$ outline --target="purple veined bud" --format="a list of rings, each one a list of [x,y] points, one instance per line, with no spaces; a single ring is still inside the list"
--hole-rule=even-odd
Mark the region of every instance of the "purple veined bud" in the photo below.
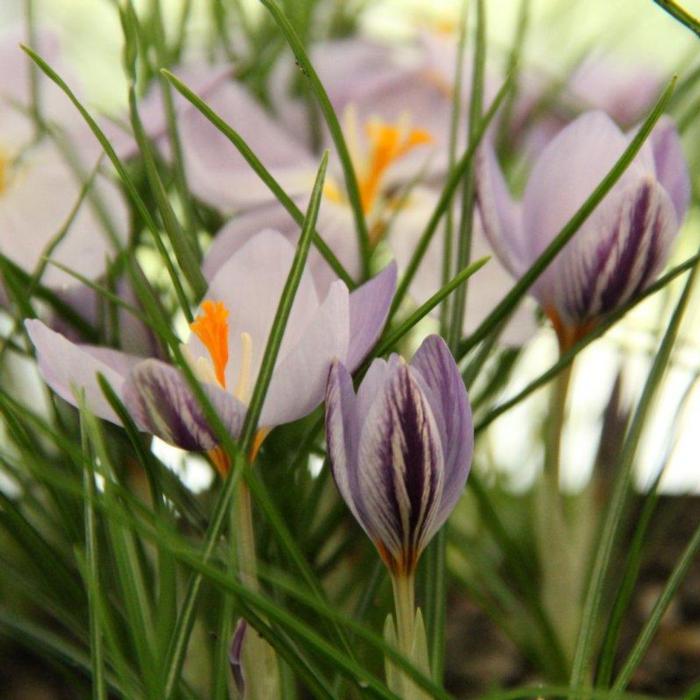
[[[243,669],[243,659],[242,661],[243,646],[248,625],[245,619],[240,619],[237,623],[234,632],[229,651],[229,660],[235,684],[240,697],[244,697],[245,691],[245,677]]]
[[[457,366],[444,341],[438,336],[430,336],[423,343],[409,364],[396,355],[374,360],[357,393],[353,389],[351,377],[344,365],[336,361],[331,368],[326,393],[326,433],[333,474],[340,492],[355,517],[373,542],[394,577],[411,576],[426,545],[446,520],[459,499],[469,471],[473,449],[473,424],[467,393]]]
[[[640,294],[663,268],[671,245],[681,225],[689,202],[690,182],[678,135],[670,118],[663,117],[653,130],[648,141],[611,190],[583,224],[580,229],[533,285],[531,291],[553,323],[562,347],[567,347],[581,337],[604,316]],[[511,197],[491,146],[485,143],[477,157],[477,199],[485,232],[500,260],[518,278],[530,267],[608,173],[630,142],[630,136],[623,133],[604,112],[587,112],[569,124],[543,149],[532,170],[521,202],[514,201]]]

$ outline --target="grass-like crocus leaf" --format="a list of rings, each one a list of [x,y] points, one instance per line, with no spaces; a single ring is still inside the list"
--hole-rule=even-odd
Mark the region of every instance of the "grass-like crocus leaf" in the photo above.
[[[304,76],[308,81],[325,120],[342,166],[349,201],[354,217],[363,266],[364,277],[368,276],[369,269],[370,245],[369,235],[361,200],[358,182],[351,156],[338,119],[327,94],[305,51],[304,44],[284,12],[274,0],[260,0],[267,9],[287,41]]]

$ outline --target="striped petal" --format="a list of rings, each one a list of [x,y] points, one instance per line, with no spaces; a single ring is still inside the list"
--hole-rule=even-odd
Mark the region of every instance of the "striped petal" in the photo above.
[[[125,404],[141,429],[157,436],[171,444],[186,450],[209,450],[218,443],[214,430],[210,426],[197,400],[184,377],[177,369],[157,360],[150,359],[142,362],[131,371],[124,385],[123,394]],[[202,384],[203,388],[228,433],[235,437],[239,434],[247,408],[229,393],[212,384]]]
[[[444,462],[439,431],[430,406],[408,366],[402,363],[388,378],[381,395],[375,400],[364,422],[358,454],[359,487],[365,504],[367,521],[365,527],[388,567],[395,573],[406,573],[413,570],[420,554],[427,543],[442,497],[444,478]]]
[[[667,192],[650,177],[643,177],[620,193],[615,207],[581,234],[552,267],[550,277],[553,281],[550,298],[540,298],[544,306],[555,306],[565,325],[581,325],[616,308],[641,292],[660,270],[666,260],[668,249],[677,230],[676,213]]]
[[[458,368],[444,340],[436,335],[431,335],[423,342],[411,361],[411,369],[418,380],[429,403],[439,430],[444,458],[445,477],[439,510],[432,524],[428,538],[444,523],[460,497],[470,469],[474,439],[471,410],[465,386]]]

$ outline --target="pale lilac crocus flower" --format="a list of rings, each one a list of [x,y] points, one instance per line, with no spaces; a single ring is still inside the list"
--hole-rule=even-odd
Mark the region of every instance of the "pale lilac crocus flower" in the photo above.
[[[530,291],[553,323],[562,348],[568,347],[595,325],[602,316],[633,298],[648,286],[665,264],[670,246],[683,220],[689,202],[690,182],[679,139],[672,121],[665,116],[657,125],[641,152],[567,245],[534,284]],[[576,119],[557,135],[542,152],[533,167],[521,202],[512,200],[490,143],[481,148],[477,165],[477,198],[485,231],[501,261],[516,278],[527,270],[610,170],[628,144],[630,137],[622,133],[610,118],[602,112],[589,112]]]
[[[79,200],[83,181],[52,137],[45,135],[38,139],[34,123],[29,114],[31,103],[29,72],[30,59],[18,47],[19,36],[13,33],[0,40],[0,57],[3,69],[0,78],[0,246],[0,252],[24,271],[33,273],[63,227],[68,224],[71,212]],[[88,194],[81,204],[64,237],[51,252],[51,259],[90,279],[98,278],[106,270],[106,262],[126,239],[128,231],[128,213],[121,192],[107,177],[98,174],[91,187],[91,194],[98,198],[111,224],[110,231],[105,227]],[[93,138],[87,129],[76,127],[73,108],[55,86],[39,74],[38,87],[41,108],[47,122],[61,130],[60,137],[83,170],[87,173],[97,162]],[[57,267],[48,265],[41,277],[42,284],[55,290],[67,290],[77,285],[76,279]],[[59,63],[59,52],[53,34],[39,33],[39,47],[53,64]]]
[[[230,435],[235,437],[239,434],[260,367],[271,324],[296,250],[281,234],[268,230],[259,233],[234,254],[213,278],[182,351]],[[42,376],[52,389],[69,403],[76,405],[75,391],[83,390],[87,407],[96,415],[114,423],[120,422],[98,385],[98,373],[103,374],[131,414],[139,428],[183,449],[208,451],[223,474],[228,465],[222,451],[216,450],[217,440],[183,374],[178,369],[159,360],[134,356],[105,348],[75,344],[34,319],[25,324],[35,346]],[[322,400],[331,359],[339,357],[351,367],[357,367],[376,341],[385,322],[395,287],[396,271],[392,265],[351,294],[340,280],[332,285],[323,299],[319,296],[310,271],[304,270],[259,421],[259,441],[273,427],[308,415]]]
[[[458,368],[444,341],[438,336],[428,336],[409,364],[396,355],[374,360],[356,394],[348,368],[340,361],[334,362],[329,376],[326,397],[326,435],[333,474],[340,493],[355,517],[377,548],[385,564],[394,576],[412,576],[422,551],[453,510],[462,492],[470,468],[473,446],[473,430],[471,412],[466,390]]]

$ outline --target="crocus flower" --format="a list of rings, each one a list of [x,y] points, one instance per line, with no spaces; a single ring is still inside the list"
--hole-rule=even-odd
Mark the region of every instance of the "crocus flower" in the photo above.
[[[248,242],[214,276],[182,350],[227,430],[235,437],[239,433],[259,370],[267,339],[285,281],[296,250],[281,234],[267,229]],[[340,280],[331,285],[324,299],[319,297],[309,270],[302,275],[260,419],[261,436],[274,426],[306,416],[322,401],[328,369],[333,358],[339,357],[351,367],[357,367],[376,341],[386,319],[395,285],[396,269],[391,266],[351,294]],[[75,391],[83,389],[87,407],[98,416],[119,425],[119,420],[100,389],[97,376],[100,372],[120,397],[140,429],[186,450],[212,450],[218,442],[183,374],[178,369],[159,360],[134,356],[104,348],[76,344],[32,319],[25,324],[37,351],[40,371],[52,390],[76,406]],[[212,455],[222,473],[227,468],[220,452]]]
[[[437,336],[431,336],[423,342],[409,365],[396,355],[374,360],[356,395],[349,371],[340,360],[332,364],[326,392],[326,435],[333,474],[339,490],[354,516],[373,542],[394,577],[411,576],[421,553],[432,537],[446,520],[459,499],[469,471],[473,447],[473,431],[471,411],[465,387],[455,362],[443,340]]]
[[[689,201],[690,183],[678,136],[670,119],[664,117],[653,131],[648,142],[620,179],[568,244],[534,284],[531,291],[555,327],[563,348],[580,337],[604,315],[639,294],[654,278],[666,261],[668,251],[684,217]],[[532,170],[521,203],[512,200],[490,144],[484,145],[478,157],[477,196],[485,231],[501,261],[516,278],[527,270],[604,177],[629,143],[629,139],[603,112],[589,112],[578,118],[558,134],[541,153]]]

